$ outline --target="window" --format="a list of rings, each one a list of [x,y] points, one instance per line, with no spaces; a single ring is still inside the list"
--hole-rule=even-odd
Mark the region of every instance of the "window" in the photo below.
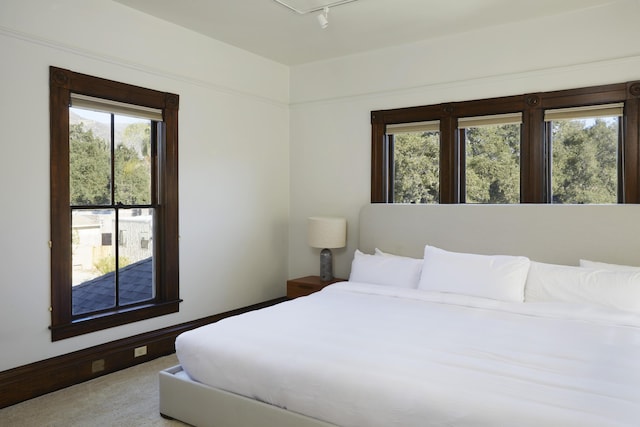
[[[510,204],[520,202],[520,150],[521,114],[505,114],[492,116],[476,117],[464,117],[458,119],[459,136],[461,143],[464,162],[462,177],[463,181],[461,199],[468,203]]]
[[[388,110],[372,111],[371,202],[379,203],[640,203],[640,81],[584,88]],[[409,129],[423,123],[437,123],[437,130]],[[426,137],[435,142],[439,135],[439,147],[426,150]],[[432,180],[436,170],[439,176],[437,184]],[[437,198],[425,196],[437,193]]]
[[[390,125],[387,129],[390,146],[390,161],[389,166],[392,170],[392,176],[390,192],[395,203],[437,203],[439,199],[439,160],[440,142],[439,121],[414,123],[399,125]]]
[[[544,113],[551,152],[551,199],[552,203],[571,203],[575,204],[594,203],[614,203],[619,202],[622,176],[620,164],[619,147],[621,143],[621,118],[623,114],[623,103],[591,107],[548,110]]]
[[[177,124],[178,96],[50,67],[51,156],[51,238],[52,340],[58,340],[178,311],[179,303],[178,273]]]

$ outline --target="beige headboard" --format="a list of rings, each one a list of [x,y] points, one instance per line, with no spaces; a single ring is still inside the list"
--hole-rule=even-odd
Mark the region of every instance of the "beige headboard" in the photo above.
[[[451,251],[491,254],[524,255],[536,261],[572,265],[577,265],[581,258],[599,261],[632,265],[640,265],[640,205],[553,205],[531,204],[509,205],[426,205],[368,204],[361,209],[359,225],[359,249],[370,254],[376,248],[396,254],[422,258],[425,243]]]

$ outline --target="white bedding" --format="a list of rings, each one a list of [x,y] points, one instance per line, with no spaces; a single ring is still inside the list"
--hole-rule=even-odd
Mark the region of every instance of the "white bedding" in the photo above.
[[[640,426],[640,315],[593,306],[558,303],[515,303],[410,289],[346,282],[334,284],[315,294],[231,318],[181,334],[175,344],[181,366],[194,380],[342,426],[578,426]]]

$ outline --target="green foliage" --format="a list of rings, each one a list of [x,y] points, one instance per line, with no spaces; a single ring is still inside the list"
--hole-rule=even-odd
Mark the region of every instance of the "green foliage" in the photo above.
[[[83,123],[70,125],[69,135],[70,151],[70,200],[72,205],[97,205],[108,204],[110,200],[110,156],[107,144],[104,140],[96,137],[91,129],[85,130]]]
[[[116,147],[115,154],[115,196],[116,202],[120,202],[124,204],[146,204],[150,203],[150,170],[149,163],[139,158],[135,149],[121,144]]]
[[[520,203],[520,125],[510,124],[512,125],[500,125],[473,127],[466,130],[466,203],[484,203],[497,204]]]
[[[85,129],[83,123],[70,125],[70,205],[111,205],[111,180],[110,151],[109,144],[101,138],[95,136],[91,129]],[[149,157],[143,158],[144,152],[148,155],[150,151],[149,134],[149,125],[131,124],[125,130],[123,143],[115,147],[114,180],[115,200],[124,204],[147,204],[151,202],[150,187],[151,178]],[[146,146],[143,140],[132,141],[127,139],[127,135],[132,138],[147,138]],[[142,153],[137,153],[136,146],[141,148]]]
[[[151,155],[150,138],[150,132],[151,130],[149,122],[139,122],[130,124],[126,127],[123,133],[123,141],[126,141],[129,146],[134,147],[140,147],[140,153],[144,159],[149,159]]]
[[[115,256],[110,256],[101,258],[94,263],[94,267],[103,275],[115,271],[116,267],[115,262]],[[128,258],[123,256],[119,256],[118,261],[118,268],[120,269],[132,263]]]
[[[401,133],[394,136],[394,159],[395,165],[394,188],[394,203],[437,203],[439,199],[439,132],[426,132],[422,133]]]
[[[553,122],[553,139],[552,194],[554,203],[617,203],[617,162],[618,128],[617,121],[598,119],[590,126],[585,121],[577,120]]]

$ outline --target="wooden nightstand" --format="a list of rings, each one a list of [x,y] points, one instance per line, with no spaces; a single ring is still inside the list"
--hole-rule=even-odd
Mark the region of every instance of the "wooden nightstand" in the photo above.
[[[308,295],[318,291],[330,284],[338,282],[345,281],[345,279],[335,278],[330,281],[321,281],[319,276],[307,276],[304,277],[293,279],[287,281],[287,298],[295,298]]]

